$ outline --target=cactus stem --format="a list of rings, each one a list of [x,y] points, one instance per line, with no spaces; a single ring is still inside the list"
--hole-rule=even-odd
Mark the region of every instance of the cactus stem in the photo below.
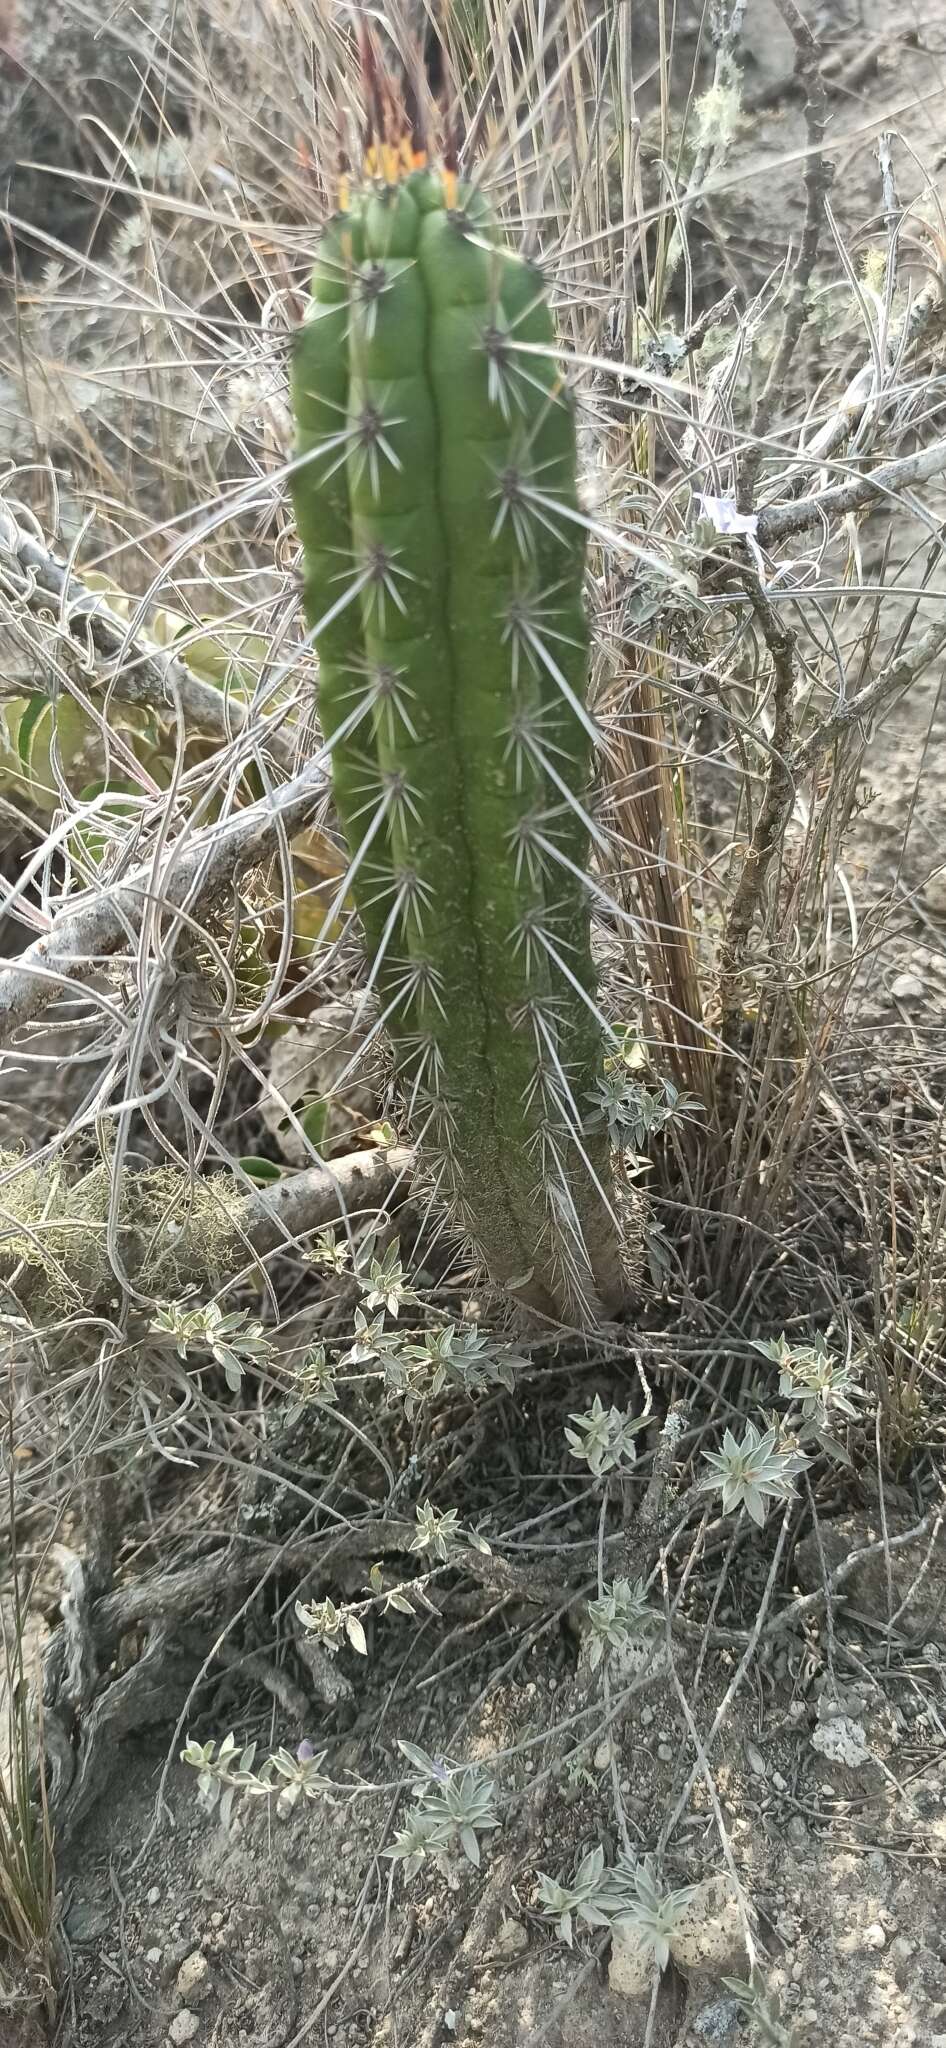
[[[499,501],[490,536],[493,541],[500,537],[508,520],[513,532],[519,553],[523,561],[532,561],[535,553],[535,524],[522,469],[510,466],[502,472],[492,495]]]
[[[385,788],[374,761],[365,756],[364,761],[358,760],[358,772],[353,778],[353,794],[359,795],[364,791],[364,799],[353,808],[352,816],[355,823],[360,825],[361,820],[370,814],[370,821],[363,839],[343,881],[343,887],[347,894],[353,874],[357,872],[355,861],[361,862],[364,858],[367,848],[377,835],[395,806],[396,794]]]
[[[372,703],[377,712],[384,738],[393,752],[397,738],[398,726],[402,726],[410,739],[416,744],[418,740],[418,731],[407,705],[415,699],[415,693],[406,680],[404,671],[385,663],[375,665],[372,681]]]
[[[487,374],[487,390],[490,404],[496,407],[507,425],[511,420],[516,399],[516,394],[508,331],[498,326],[490,325],[483,331],[482,342],[488,359]]]
[[[508,608],[502,637],[511,643],[514,651],[524,652],[532,658],[531,667],[541,666],[556,685],[562,696],[596,748],[602,745],[599,729],[564,675],[547,642],[556,641],[561,645],[574,648],[577,644],[573,639],[549,626],[543,614],[543,599],[537,603],[533,597],[517,592]]]
[[[403,769],[383,770],[380,778],[382,787],[389,802],[392,825],[399,834],[407,831],[409,818],[416,824],[421,823],[421,815],[416,798]]]
[[[388,1021],[403,1089],[439,1154],[439,1177],[458,1194],[494,1276],[546,1316],[620,1302],[620,1255],[606,1193],[607,1147],[581,1110],[601,1048],[582,861],[590,839],[609,846],[583,809],[598,732],[586,708],[587,634],[582,605],[585,524],[571,512],[577,496],[573,411],[558,369],[544,281],[503,242],[480,199],[441,175],[412,171],[377,98],[370,139],[390,186],[367,183],[344,221],[329,221],[313,274],[313,306],[328,310],[304,325],[294,360],[301,447],[319,451],[298,494],[309,619],[334,595],[332,534],[349,546],[344,595],[332,614],[359,600],[319,646],[323,728],[343,736],[332,757],[332,776],[370,954],[368,988]]]
[[[542,839],[538,827],[539,821],[535,815],[527,814],[516,822],[507,835],[507,840],[515,855],[514,874],[518,885],[527,874],[531,886],[536,889],[543,878],[549,871],[547,864],[548,846]]]
[[[382,475],[379,455],[398,472],[403,466],[389,439],[390,432],[404,421],[367,403],[358,419],[319,441],[294,466],[303,468],[307,463],[318,462],[320,479],[324,484],[340,473],[351,462],[360,483],[363,474],[368,473],[374,498],[380,496]],[[334,460],[325,460],[334,454]]]
[[[611,899],[606,892],[596,887],[591,877],[569,857],[562,847],[544,836],[541,830],[543,818],[534,816],[524,821],[528,828],[528,847],[542,874],[547,875],[552,871],[547,863],[553,862],[563,869],[586,891],[610,909]],[[545,813],[544,818],[553,822],[566,816],[566,808],[563,804],[554,812]],[[586,822],[582,813],[582,823]]]
[[[429,1090],[433,1100],[438,1099],[443,1073],[443,1060],[441,1048],[433,1034],[414,1033],[405,1035],[402,1041],[405,1053],[410,1060],[412,1072],[409,1106],[412,1116],[423,1091]]]
[[[561,815],[569,813],[577,819],[597,847],[603,852],[610,852],[612,842],[575,795],[555,766],[549,751],[538,742],[534,729],[539,720],[532,714],[527,712],[518,720],[515,730],[510,732],[510,743],[518,749],[532,765],[546,775],[564,800]],[[545,711],[539,716],[548,716]]]
[[[528,912],[511,934],[515,949],[521,944],[525,951],[527,970],[531,972],[534,961],[531,952],[532,941],[542,949],[580,998],[598,1028],[613,1042],[617,1042],[616,1035],[592,997],[569,966],[560,948],[555,943],[549,931],[540,925],[533,913]],[[573,951],[569,942],[561,940],[561,946]]]
[[[368,579],[366,573],[362,571],[333,604],[314,623],[309,625],[306,635],[306,642],[310,645],[317,644],[320,639],[337,619],[360,598]],[[340,581],[343,574],[348,575],[351,571],[347,568],[331,580]]]
[[[422,1014],[431,1002],[445,1022],[447,1015],[440,992],[444,985],[443,975],[432,962],[423,958],[412,959],[405,969],[403,985],[410,1002],[416,1004],[418,1012]]]
[[[361,587],[364,592],[366,619],[376,626],[379,633],[384,635],[387,623],[386,604],[389,599],[402,616],[407,616],[407,606],[397,582],[414,583],[418,580],[399,564],[394,553],[384,543],[375,543],[369,550],[364,566]]]
[[[420,939],[424,938],[423,911],[431,908],[433,901],[433,889],[414,870],[402,872],[398,893],[402,902],[405,926],[413,924]]]
[[[403,465],[389,438],[392,429],[404,423],[402,418],[386,415],[370,402],[365,404],[349,436],[355,450],[352,466],[356,482],[360,483],[367,472],[373,497],[376,501],[381,495],[382,480],[381,457],[398,473],[402,470]]]
[[[370,722],[374,706],[370,691],[357,692],[353,689],[344,694],[353,700],[352,707],[325,743],[324,754],[329,760],[334,750],[346,746],[360,726]],[[375,767],[372,757],[369,753],[365,758],[365,766]],[[377,773],[375,768],[373,787],[377,791]]]
[[[375,1018],[365,1038],[359,1041],[358,1051],[335,1084],[338,1088],[360,1062],[375,1040],[386,1031],[393,1032],[398,1026],[398,1045],[412,1042],[400,1027],[404,1015],[410,1017],[417,998],[418,983],[415,963],[395,963],[391,962],[386,975],[386,1004]],[[353,1015],[353,1024],[360,1026],[365,1011],[370,1001],[370,992],[364,989]]]
[[[537,528],[543,529],[561,546],[565,545],[568,534],[567,522],[572,516],[569,509],[561,504],[555,497],[543,491],[525,475],[518,473],[516,477],[517,500],[522,520],[531,522],[530,531],[534,537]]]
[[[389,948],[394,938],[413,919],[419,936],[423,938],[422,908],[430,903],[430,894],[414,873],[404,876],[394,885],[386,875],[382,885],[368,901],[376,905],[393,892],[393,901],[386,917],[364,987],[362,1002],[359,1006],[359,1014],[365,998],[369,996],[387,960]]]
[[[382,296],[393,288],[405,266],[401,265],[401,270],[391,269],[381,262],[364,266],[357,276],[355,290],[363,312],[365,338],[369,341],[373,340],[376,329],[378,304]]]
[[[548,907],[544,903],[540,906],[529,906],[521,919],[512,929],[510,936],[513,954],[523,960],[526,977],[531,979],[536,972],[537,962],[541,959],[543,946],[549,942],[549,935],[542,930],[542,921],[547,914]]]

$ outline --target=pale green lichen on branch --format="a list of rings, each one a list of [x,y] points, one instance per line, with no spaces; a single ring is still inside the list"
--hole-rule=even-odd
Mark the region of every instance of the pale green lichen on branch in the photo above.
[[[578,501],[573,406],[562,376],[543,277],[503,238],[482,198],[446,172],[406,167],[387,151],[384,177],[369,178],[321,232],[307,317],[297,333],[291,381],[298,442],[291,490],[304,556],[304,608],[319,663],[319,710],[373,989],[392,1044],[411,1123],[496,1281],[543,1314],[575,1321],[617,1310],[625,1293],[606,1126],[593,1108],[606,1031],[595,992],[587,873],[595,728],[587,707],[589,649],[583,598],[585,530]]]

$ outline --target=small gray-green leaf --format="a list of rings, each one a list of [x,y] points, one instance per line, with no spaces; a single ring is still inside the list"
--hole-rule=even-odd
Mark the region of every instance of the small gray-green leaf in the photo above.
[[[365,1632],[360,1619],[352,1613],[345,1617],[346,1634],[353,1649],[361,1656],[367,1656],[367,1642]]]

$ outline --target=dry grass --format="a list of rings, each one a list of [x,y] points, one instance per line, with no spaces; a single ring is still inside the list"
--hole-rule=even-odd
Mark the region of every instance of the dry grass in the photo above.
[[[648,1364],[630,1369],[626,1337],[538,1347],[548,1438],[539,1482],[550,1520],[575,1511],[577,1571],[562,1599],[581,1602],[633,1557],[664,1593],[668,1622],[718,1643],[713,1614],[746,1546],[692,1491],[702,1449],[774,1398],[751,1340],[824,1333],[870,1397],[848,1449],[908,1489],[918,1522],[934,1510],[943,1426],[943,1105],[907,1062],[918,1113],[912,1132],[880,1125],[873,1094],[886,1062],[858,1037],[858,993],[889,906],[859,901],[845,864],[871,735],[942,654],[942,525],[927,487],[946,472],[942,225],[933,185],[890,143],[879,151],[876,221],[849,248],[828,203],[823,87],[793,0],[783,0],[807,111],[801,236],[778,273],[743,288],[716,259],[714,199],[739,209],[739,6],[712,11],[716,42],[676,49],[670,8],[645,9],[507,6],[445,12],[449,120],[511,224],[549,269],[581,407],[601,748],[597,892],[613,1022],[633,1033],[651,1089],[669,1079],[693,1101],[648,1147],[654,1277],[634,1338]],[[304,647],[287,495],[286,337],[300,310],[313,234],[360,119],[359,67],[348,20],[304,3],[240,11],[213,0],[220,63],[205,61],[207,27],[180,19],[167,60],[188,124],[125,134],[122,162],[88,186],[115,210],[89,258],[32,233],[30,274],[5,304],[5,390],[21,416],[0,529],[0,623],[13,695],[34,708],[10,715],[2,805],[32,851],[12,916],[64,965],[53,984],[14,966],[1,979],[21,1072],[44,1072],[44,1021],[69,1025],[88,1079],[39,1160],[8,1163],[7,1307],[22,1318],[23,1271],[50,1259],[52,1196],[37,1205],[33,1259],[23,1257],[22,1179],[104,1156],[114,1185],[96,1244],[116,1274],[115,1301],[73,1302],[23,1344],[23,1401],[31,1395],[53,1522],[89,1462],[122,1507],[98,1535],[108,1559],[96,1625],[100,1650],[192,1604],[207,1574],[190,1563],[187,1484],[145,1508],[168,1459],[199,1459],[195,1489],[233,1516],[268,1413],[324,1343],[344,1414],[330,1480],[299,1486],[299,1529],[275,1540],[266,1573],[332,1590],[339,1558],[399,1557],[411,1539],[393,1505],[409,1445],[425,1493],[489,1531],[495,1564],[466,1564],[487,1602],[535,1597],[502,1554],[534,1541],[527,1488],[496,1510],[482,1448],[495,1427],[520,1431],[526,1393],[447,1394],[449,1455],[431,1400],[407,1419],[391,1361],[352,1357],[353,1277],[305,1262],[316,1220],[296,1219],[282,1255],[248,1256],[219,1299],[262,1315],[276,1355],[235,1393],[201,1361],[162,1379],[141,1272],[117,1285],[124,1175],[156,1159],[180,1169],[167,1219],[187,1218],[187,1183],[266,1143],[253,1105],[278,1026],[357,978],[331,819],[316,780],[292,782],[313,752],[311,653]],[[651,1519],[628,1538],[608,1487],[575,1504],[559,1436],[578,1368],[591,1366],[621,1401],[655,1410],[634,1483],[650,1480]],[[53,1893],[49,1832],[29,1776],[21,1684],[14,1780],[0,1807],[0,1903],[14,1947],[44,1949]],[[459,1320],[478,1283],[414,1190],[400,1247],[425,1268],[424,1312]],[[770,1576],[755,1619],[736,1596],[740,1684],[766,1631],[790,1626]],[[229,1628],[265,1568],[229,1550],[219,1578]],[[848,1481],[829,1459],[808,1474],[819,1515],[839,1505]],[[807,1507],[786,1508],[778,1544],[797,1541]],[[920,189],[908,208],[896,195],[894,160]],[[111,771],[124,802],[103,807],[94,787]],[[105,587],[111,616],[89,626],[89,596]],[[546,1624],[516,1621],[523,1658]]]
[[[23,1596],[16,1542],[17,1517],[11,1464],[8,1477],[9,1501],[10,1572],[0,1617],[3,1665],[0,1689],[0,2009],[28,2009],[39,2006],[51,2017],[55,2011],[57,1899],[53,1836],[46,1790],[41,1716],[37,1727],[30,1705],[30,1689],[39,1674],[28,1668],[28,1597]]]

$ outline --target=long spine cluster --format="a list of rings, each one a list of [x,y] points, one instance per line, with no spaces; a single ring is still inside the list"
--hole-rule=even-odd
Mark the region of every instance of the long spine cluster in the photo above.
[[[573,414],[556,358],[551,317],[538,273],[502,241],[483,203],[447,174],[419,169],[371,183],[324,228],[292,372],[298,439],[293,494],[304,555],[306,616],[320,659],[320,713],[370,966],[413,1112],[494,1278],[545,1314],[574,1318],[617,1307],[623,1287],[605,1139],[586,1130],[602,1041],[590,947],[585,806],[594,733],[586,706],[588,647],[582,596],[585,544],[577,500]]]

